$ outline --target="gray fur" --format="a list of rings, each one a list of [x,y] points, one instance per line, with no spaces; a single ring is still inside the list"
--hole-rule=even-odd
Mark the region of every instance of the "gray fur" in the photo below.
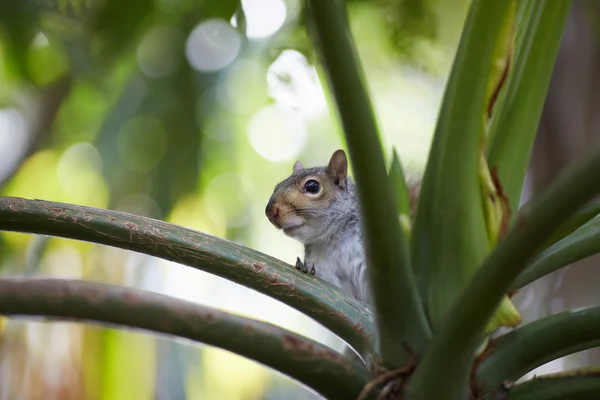
[[[331,203],[329,207],[321,209],[304,209],[296,211],[307,218],[307,226],[291,236],[304,244],[305,248],[304,264],[310,269],[315,265],[315,275],[359,299],[370,304],[371,300],[366,275],[366,263],[362,237],[359,207],[355,192],[355,185],[350,177],[346,177],[346,181],[343,189],[337,187],[336,194],[336,200]],[[290,178],[276,186],[275,193],[283,185],[289,185],[289,180],[296,181],[310,175],[325,171],[326,167],[313,167],[294,172]]]

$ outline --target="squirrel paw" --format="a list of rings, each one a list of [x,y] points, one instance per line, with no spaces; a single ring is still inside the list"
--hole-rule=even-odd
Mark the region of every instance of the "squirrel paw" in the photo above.
[[[295,265],[296,269],[300,269],[301,271],[305,273],[308,272],[308,268],[304,262],[303,263],[299,257],[297,257],[296,263]]]
[[[312,266],[309,271],[308,265],[304,262],[298,257],[297,258],[295,266],[297,270],[298,269],[305,273],[310,273],[311,275],[315,275],[316,272],[314,263]]]

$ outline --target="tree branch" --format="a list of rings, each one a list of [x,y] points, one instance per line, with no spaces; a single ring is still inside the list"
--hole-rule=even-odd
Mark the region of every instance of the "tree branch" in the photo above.
[[[111,285],[73,280],[51,279],[0,279],[0,313],[6,315],[46,316],[113,324],[168,334],[218,347],[249,358],[292,377],[327,398],[355,398],[372,377],[362,365],[343,356],[324,345],[273,325],[238,316],[163,295]]]
[[[560,357],[600,345],[600,306],[586,309],[575,312],[565,312],[535,321],[508,333],[494,340],[489,344],[488,349],[477,369],[476,376],[476,382],[485,392],[500,386],[504,380],[516,380],[535,368]]]
[[[375,333],[371,315],[368,309],[363,303],[344,294],[332,285],[313,276],[297,272],[294,267],[267,255],[235,243],[166,222],[116,211],[52,202],[0,196],[0,230],[43,234],[97,243],[134,251],[176,262],[217,275],[267,295],[284,303],[311,317],[338,335],[365,358],[370,354],[372,337]]]
[[[600,398],[600,368],[596,367],[569,371],[556,374],[551,374],[540,376],[517,385],[509,390],[507,400],[553,400],[576,399],[580,400],[587,399],[591,400]]]
[[[67,99],[71,89],[72,79],[71,75],[65,75],[41,91],[39,95],[37,114],[32,128],[28,134],[28,144],[14,162],[5,170],[0,172],[0,188],[4,187],[17,172],[25,160],[35,152],[51,133],[54,122],[63,103]]]

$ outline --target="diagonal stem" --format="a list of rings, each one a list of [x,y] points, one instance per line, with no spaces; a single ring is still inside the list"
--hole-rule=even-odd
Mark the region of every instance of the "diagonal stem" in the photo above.
[[[134,251],[165,259],[196,268],[230,280],[274,298],[300,311],[319,322],[339,336],[364,357],[368,357],[371,350],[371,338],[374,333],[374,325],[369,311],[363,303],[344,294],[333,286],[317,278],[296,271],[293,267],[267,255],[232,242],[162,221],[121,212],[61,203],[0,196],[0,230],[42,234],[92,242]]]
[[[574,312],[570,311],[561,313],[535,321],[499,337],[490,343],[488,353],[479,364],[476,373],[476,382],[485,391],[499,387],[504,380],[515,381],[530,371],[544,364],[560,357],[600,345],[600,307],[593,307]]]
[[[544,375],[527,381],[517,385],[510,389],[506,398],[508,400],[537,400],[592,399],[596,399],[600,398],[600,368],[594,367],[568,371],[561,373]]]
[[[344,357],[326,346],[276,326],[163,295],[118,286],[74,280],[50,279],[0,279],[0,314],[16,316],[46,316],[78,321],[89,321],[112,324],[171,335],[218,347],[249,358],[285,374],[311,388],[326,398],[355,398],[372,377],[360,363]]]

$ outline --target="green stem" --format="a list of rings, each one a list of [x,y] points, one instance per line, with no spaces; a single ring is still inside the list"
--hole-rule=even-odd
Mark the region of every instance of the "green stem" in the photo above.
[[[118,286],[74,280],[48,279],[0,279],[0,314],[15,316],[47,316],[79,321],[92,321],[148,330],[153,332],[171,335],[215,346],[254,360],[289,376],[328,398],[355,398],[372,377],[360,363],[348,359],[324,345],[273,325],[234,315],[196,304],[162,295]]]
[[[600,190],[600,149],[596,148],[596,151],[583,157],[583,161],[559,176],[548,190],[544,192],[539,200],[535,201],[533,207],[523,209],[512,228],[490,255],[464,291],[453,305],[443,328],[432,340],[413,376],[414,381],[420,385],[419,398],[434,398],[438,399],[455,398],[443,394],[439,396],[423,396],[440,391],[444,392],[448,387],[452,387],[456,374],[452,371],[468,369],[472,363],[475,351],[482,341],[484,329],[514,280],[552,232],[582,205]]]
[[[536,368],[555,359],[596,346],[600,345],[600,307],[595,307],[572,312],[565,312],[535,321],[508,333],[490,342],[488,352],[478,366],[475,377],[478,386],[485,392],[492,390],[500,386],[505,380],[514,381]]]
[[[307,0],[310,33],[320,56],[329,85],[333,93],[347,142],[355,177],[360,205],[370,288],[373,294],[373,305],[379,336],[379,349],[383,364],[390,368],[398,368],[408,360],[408,355],[402,345],[403,340],[418,353],[423,350],[430,336],[430,331],[411,270],[407,242],[399,224],[392,191],[386,169],[378,132],[368,95],[363,82],[363,75],[348,24],[344,1],[339,0]]]
[[[511,286],[511,290],[517,290],[534,281],[572,263],[600,252],[600,217],[597,217],[592,220],[570,235],[557,242],[542,252],[532,261]]]
[[[592,219],[600,214],[600,202],[594,202],[579,208],[570,218],[561,225],[543,245],[544,248],[549,247],[581,227]]]
[[[56,236],[102,244],[143,253],[189,266],[230,280],[276,299],[296,309],[314,319],[338,335],[364,357],[368,357],[372,347],[370,336],[376,334],[369,310],[363,303],[344,294],[333,286],[315,277],[299,272],[292,266],[267,255],[232,242],[162,221],[121,212],[60,203],[0,196],[0,230],[42,234]]]
[[[551,374],[540,376],[515,386],[509,390],[506,400],[595,400],[600,398],[600,367],[594,367],[569,371],[557,374]]]

